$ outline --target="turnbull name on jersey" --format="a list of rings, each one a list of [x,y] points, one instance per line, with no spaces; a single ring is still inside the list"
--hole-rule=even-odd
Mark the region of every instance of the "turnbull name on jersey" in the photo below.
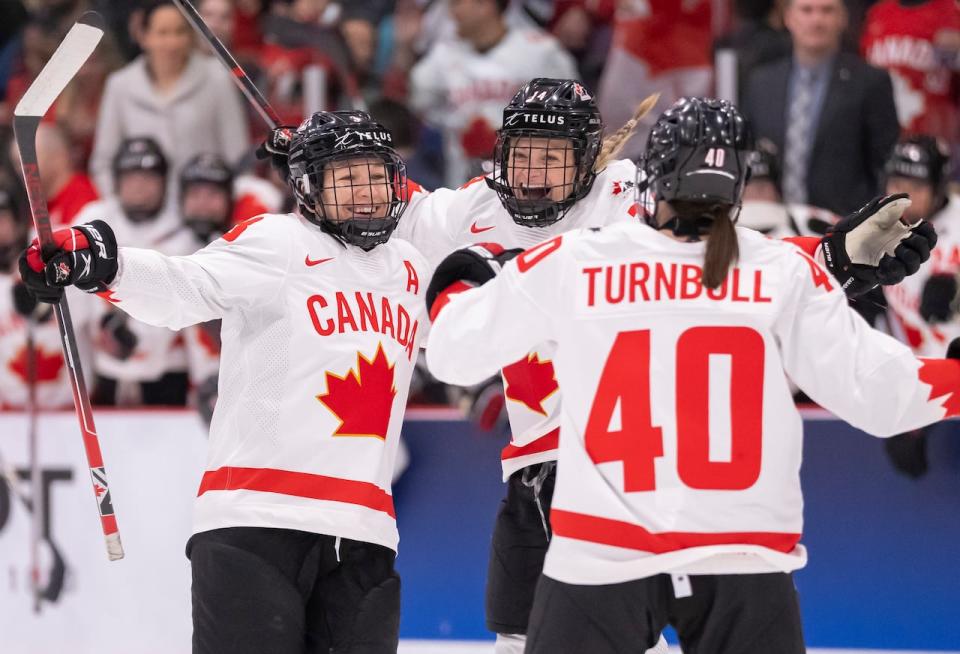
[[[699,264],[653,261],[648,260],[594,266],[588,265],[581,268],[578,283],[578,306],[592,308],[655,302],[678,301],[701,301],[763,304],[772,302],[771,285],[766,283],[766,271],[754,268],[733,268],[724,282],[716,289],[708,289],[702,284],[703,269]]]
[[[320,336],[329,336],[337,333],[341,334],[348,330],[354,332],[378,332],[393,339],[406,349],[408,360],[412,360],[419,321],[410,317],[411,313],[400,303],[391,301],[388,297],[360,291],[350,292],[336,291],[332,298],[319,293],[309,296],[306,303],[314,328]]]

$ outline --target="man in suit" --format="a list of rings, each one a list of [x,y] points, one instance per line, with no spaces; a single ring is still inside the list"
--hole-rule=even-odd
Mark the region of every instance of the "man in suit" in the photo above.
[[[783,154],[783,194],[786,202],[817,206],[843,215],[856,209],[881,191],[881,172],[900,134],[890,77],[887,72],[871,67],[856,55],[840,51],[842,37],[847,25],[847,12],[842,0],[787,0],[783,20],[793,40],[792,55],[756,69],[748,78],[743,109],[753,126],[756,136],[770,139]]]

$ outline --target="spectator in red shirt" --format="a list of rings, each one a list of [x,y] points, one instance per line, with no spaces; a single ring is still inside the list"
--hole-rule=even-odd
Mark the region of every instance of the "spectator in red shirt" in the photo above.
[[[866,62],[890,72],[899,122],[905,133],[926,133],[955,144],[960,140],[960,118],[957,107],[960,84],[960,72],[957,42],[960,38],[960,7],[955,0],[882,0],[869,10],[861,44]]]

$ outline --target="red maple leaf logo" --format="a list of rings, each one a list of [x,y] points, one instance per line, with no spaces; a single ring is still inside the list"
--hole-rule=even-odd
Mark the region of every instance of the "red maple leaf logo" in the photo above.
[[[318,400],[331,411],[340,422],[333,436],[350,436],[373,437],[386,440],[394,399],[397,393],[394,383],[394,365],[389,362],[383,350],[382,344],[378,344],[377,351],[371,360],[358,352],[356,371],[351,368],[344,377],[326,371],[327,393],[317,396]]]
[[[50,353],[46,352],[42,347],[37,347],[36,352],[36,378],[38,382],[55,382],[64,366],[64,360],[61,352],[57,351]],[[16,357],[8,363],[8,368],[15,374],[22,379],[25,384],[29,382],[29,366],[26,344],[18,352]]]
[[[546,416],[547,414],[542,405],[544,401],[557,391],[558,387],[553,366],[549,360],[540,361],[537,353],[531,353],[525,358],[503,368],[503,376],[506,384],[505,395],[508,399],[522,403],[532,410]]]
[[[106,490],[107,489],[97,484],[95,484],[94,487],[96,497],[99,498]]]
[[[929,401],[941,400],[942,406],[946,412],[943,418],[960,415],[960,386],[957,381],[960,377],[960,361],[953,359],[920,359],[922,365],[918,372],[920,381],[931,386]]]

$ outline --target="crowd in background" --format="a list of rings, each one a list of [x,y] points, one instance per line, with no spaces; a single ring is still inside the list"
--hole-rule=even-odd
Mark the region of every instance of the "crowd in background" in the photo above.
[[[286,124],[295,125],[316,109],[364,108],[391,130],[411,177],[427,188],[459,185],[488,171],[502,109],[519,87],[533,76],[579,78],[597,97],[609,133],[625,122],[648,94],[661,93],[659,110],[683,95],[710,95],[725,89],[746,113],[759,140],[753,179],[745,194],[741,223],[777,235],[821,233],[835,220],[885,189],[910,188],[922,197],[918,217],[933,219],[942,239],[935,274],[952,275],[960,265],[947,224],[960,219],[948,189],[951,156],[960,150],[960,7],[955,0],[304,0],[193,0],[209,25],[251,76]],[[103,42],[46,116],[38,135],[39,160],[53,224],[107,219],[124,245],[186,255],[250,216],[292,210],[285,184],[254,153],[267,128],[170,0],[6,0],[0,4],[0,409],[24,406],[29,378],[36,379],[40,405],[52,409],[72,404],[55,324],[19,287],[14,261],[30,230],[11,126],[14,107],[80,14],[96,9],[108,26]],[[209,406],[215,399],[219,325],[205,325],[177,334],[141,325],[114,310],[107,300],[70,293],[96,404]],[[938,310],[921,312],[927,330],[888,314],[882,294],[860,304],[865,316],[920,348],[917,333],[943,343],[954,315],[943,307],[950,289],[941,278]],[[444,391],[425,379],[419,387],[421,402],[444,400]],[[910,298],[891,298],[918,312],[921,296],[934,296],[927,283]],[[641,157],[646,130],[641,129],[624,154]],[[890,162],[899,141],[899,167]]]

